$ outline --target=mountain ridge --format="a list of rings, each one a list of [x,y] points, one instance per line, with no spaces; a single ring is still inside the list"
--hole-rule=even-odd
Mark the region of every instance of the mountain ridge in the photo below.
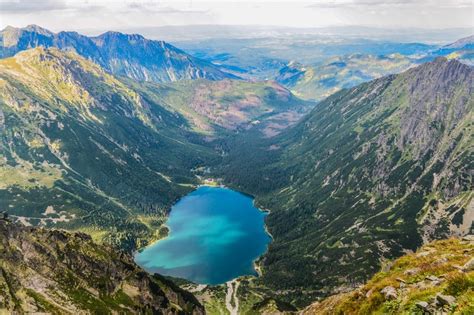
[[[226,179],[230,186],[254,195],[259,206],[272,210],[267,219],[267,226],[274,239],[262,261],[262,284],[285,292],[287,301],[300,305],[308,302],[311,296],[319,296],[345,289],[344,285],[363,282],[383,260],[400,256],[405,250],[414,250],[425,241],[473,232],[472,217],[474,210],[471,169],[473,103],[473,91],[474,69],[457,61],[440,58],[408,70],[400,74],[386,76],[334,94],[320,103],[294,127],[272,139],[253,143],[248,149],[236,143],[218,173]],[[307,295],[302,297],[294,293],[297,287],[305,287]]]
[[[56,47],[64,50],[73,49],[81,55],[97,63],[113,74],[120,75],[143,81],[168,82],[184,79],[206,78],[213,80],[219,80],[225,78],[237,78],[237,77],[222,71],[215,64],[190,56],[183,51],[163,41],[149,40],[138,34],[126,34],[110,31],[94,37],[85,36],[75,32],[65,32],[54,33],[35,25],[30,25],[24,28],[18,28],[8,27],[0,32],[1,57],[7,57],[12,56],[19,51],[39,46]]]

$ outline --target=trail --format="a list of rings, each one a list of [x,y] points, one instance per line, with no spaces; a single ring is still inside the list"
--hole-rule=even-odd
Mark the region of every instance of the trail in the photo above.
[[[239,305],[239,301],[237,295],[237,291],[240,284],[241,283],[237,280],[234,280],[226,282],[227,286],[227,293],[225,298],[225,302],[227,310],[230,312],[230,315],[238,315]],[[232,306],[232,299],[234,299],[234,306]],[[235,284],[235,290],[234,287],[234,282]]]

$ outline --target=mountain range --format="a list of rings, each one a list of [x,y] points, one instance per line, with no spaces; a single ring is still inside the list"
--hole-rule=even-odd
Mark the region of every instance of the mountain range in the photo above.
[[[393,310],[418,311],[417,300],[426,302],[429,309],[440,309],[427,298],[439,299],[435,294],[449,295],[461,302],[459,308],[470,309],[469,292],[464,285],[472,283],[472,272],[459,279],[455,277],[455,264],[466,264],[473,247],[452,239],[427,246],[437,251],[418,261],[409,255],[385,269],[393,259],[412,252],[434,240],[474,233],[472,180],[473,158],[474,70],[447,51],[425,56],[427,61],[399,55],[347,55],[329,59],[320,64],[276,63],[269,68],[279,72],[277,80],[243,81],[221,70],[225,68],[191,56],[166,43],[114,32],[90,38],[71,32],[53,33],[36,26],[19,29],[8,27],[1,34],[0,82],[0,210],[8,212],[8,218],[0,218],[0,252],[5,259],[0,265],[0,308],[17,311],[112,312],[201,313],[205,310],[225,310],[230,287],[232,301],[241,298],[240,309],[249,314],[304,311],[315,314],[335,307],[343,313],[386,312]],[[254,263],[261,276],[238,279],[236,285],[200,287],[186,281],[145,274],[132,260],[129,254],[168,233],[165,223],[172,204],[210,177],[255,197],[256,206],[270,210],[265,222],[272,239],[267,252]],[[447,277],[438,285],[424,286],[426,295],[415,295],[422,276]],[[404,293],[398,278],[406,282],[409,299],[395,303],[384,291]],[[425,270],[417,276],[403,278],[400,273],[415,267]],[[455,45],[457,54],[470,44],[468,38]],[[436,270],[434,261],[446,258],[449,265]],[[174,281],[194,292],[195,298],[175,285]],[[407,45],[408,50],[428,49],[423,45]],[[340,292],[329,300],[314,302]]]
[[[24,28],[7,27],[0,32],[0,57],[9,57],[20,51],[40,46],[47,47],[56,47],[62,50],[73,50],[88,59],[92,60],[109,72],[116,75],[123,76],[142,81],[169,82],[185,79],[191,79],[204,78],[212,80],[219,80],[225,78],[236,78],[235,76],[221,71],[216,65],[198,58],[192,57],[181,50],[163,41],[149,40],[138,34],[125,34],[117,32],[109,32],[93,37],[89,37],[73,32],[64,32],[55,33],[35,25],[30,25]]]

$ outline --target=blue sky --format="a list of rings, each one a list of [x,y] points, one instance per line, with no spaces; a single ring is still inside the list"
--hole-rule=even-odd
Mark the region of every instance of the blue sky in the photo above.
[[[358,25],[393,28],[400,27],[435,28],[474,27],[473,0],[450,0],[446,1],[428,0],[328,0],[298,1],[269,1],[265,0],[243,1],[222,0],[218,1],[190,0],[160,1],[142,0],[0,0],[0,26],[12,25],[20,27],[29,24],[37,24],[55,31],[93,29],[100,31],[120,28],[199,24],[254,25],[270,25],[300,27],[313,27]]]

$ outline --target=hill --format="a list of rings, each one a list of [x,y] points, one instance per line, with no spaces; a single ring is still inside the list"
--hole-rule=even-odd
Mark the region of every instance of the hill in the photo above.
[[[471,171],[473,164],[473,101],[474,71],[458,61],[439,58],[432,62],[424,64],[397,75],[391,75],[338,92],[320,103],[296,126],[269,140],[233,144],[222,168],[216,170],[232,186],[256,196],[258,206],[271,210],[266,222],[273,239],[261,264],[263,270],[262,283],[279,292],[290,302],[300,305],[307,303],[311,298],[344,290],[347,285],[362,283],[377,270],[382,261],[400,256],[407,250],[415,250],[425,242],[437,238],[472,233],[473,196]],[[304,296],[298,293],[303,286],[305,290]]]
[[[222,71],[212,63],[190,56],[183,51],[163,41],[149,40],[138,34],[124,34],[117,32],[107,32],[95,37],[89,37],[73,32],[64,32],[54,33],[35,25],[30,25],[24,28],[16,28],[9,26],[0,32],[0,57],[9,57],[20,51],[40,46],[47,47],[54,47],[64,50],[73,50],[84,57],[93,61],[111,73],[117,75],[123,76],[142,81],[169,82],[184,79],[191,79],[204,78],[212,80],[219,80],[225,78],[237,78]]]
[[[142,83],[138,84],[131,82],[134,88],[151,97],[155,97],[160,104],[183,115],[191,124],[195,131],[217,138],[255,128],[259,130],[265,136],[273,136],[297,121],[315,105],[311,102],[303,101],[295,96],[283,86],[274,81],[252,82],[228,79],[217,81],[200,79],[196,80],[186,80],[165,84]]]
[[[159,237],[159,228],[165,219],[170,206],[177,199],[191,190],[199,181],[191,170],[214,156],[214,152],[200,144],[200,138],[190,130],[188,121],[177,113],[168,110],[152,99],[138,93],[93,63],[75,53],[39,47],[0,61],[0,179],[0,209],[9,211],[11,217],[28,225],[40,225],[86,231],[96,239],[114,243],[126,249],[134,249],[144,241]]]
[[[377,56],[369,55],[356,54],[347,56],[330,58],[321,64],[313,66],[307,66],[292,62],[280,69],[276,81],[282,84],[298,96],[304,99],[309,99],[319,101],[344,88],[350,88],[364,82],[372,80],[389,74],[402,72],[415,65],[413,59],[399,54],[393,54],[386,56]]]
[[[7,220],[0,219],[0,252],[2,257],[0,267],[0,311],[20,313],[43,312],[55,314],[105,314],[118,313],[125,314],[148,313],[173,314],[204,314],[204,309],[191,294],[179,288],[159,275],[150,275],[137,266],[130,255],[94,243],[88,235],[81,233],[70,233],[58,230],[49,230],[22,226],[11,223]]]
[[[407,254],[388,264],[364,285],[350,292],[336,295],[315,303],[304,310],[301,314],[384,314],[472,314],[474,310],[474,247],[474,239],[470,237],[462,240],[452,239],[433,242],[422,247],[415,253]]]

